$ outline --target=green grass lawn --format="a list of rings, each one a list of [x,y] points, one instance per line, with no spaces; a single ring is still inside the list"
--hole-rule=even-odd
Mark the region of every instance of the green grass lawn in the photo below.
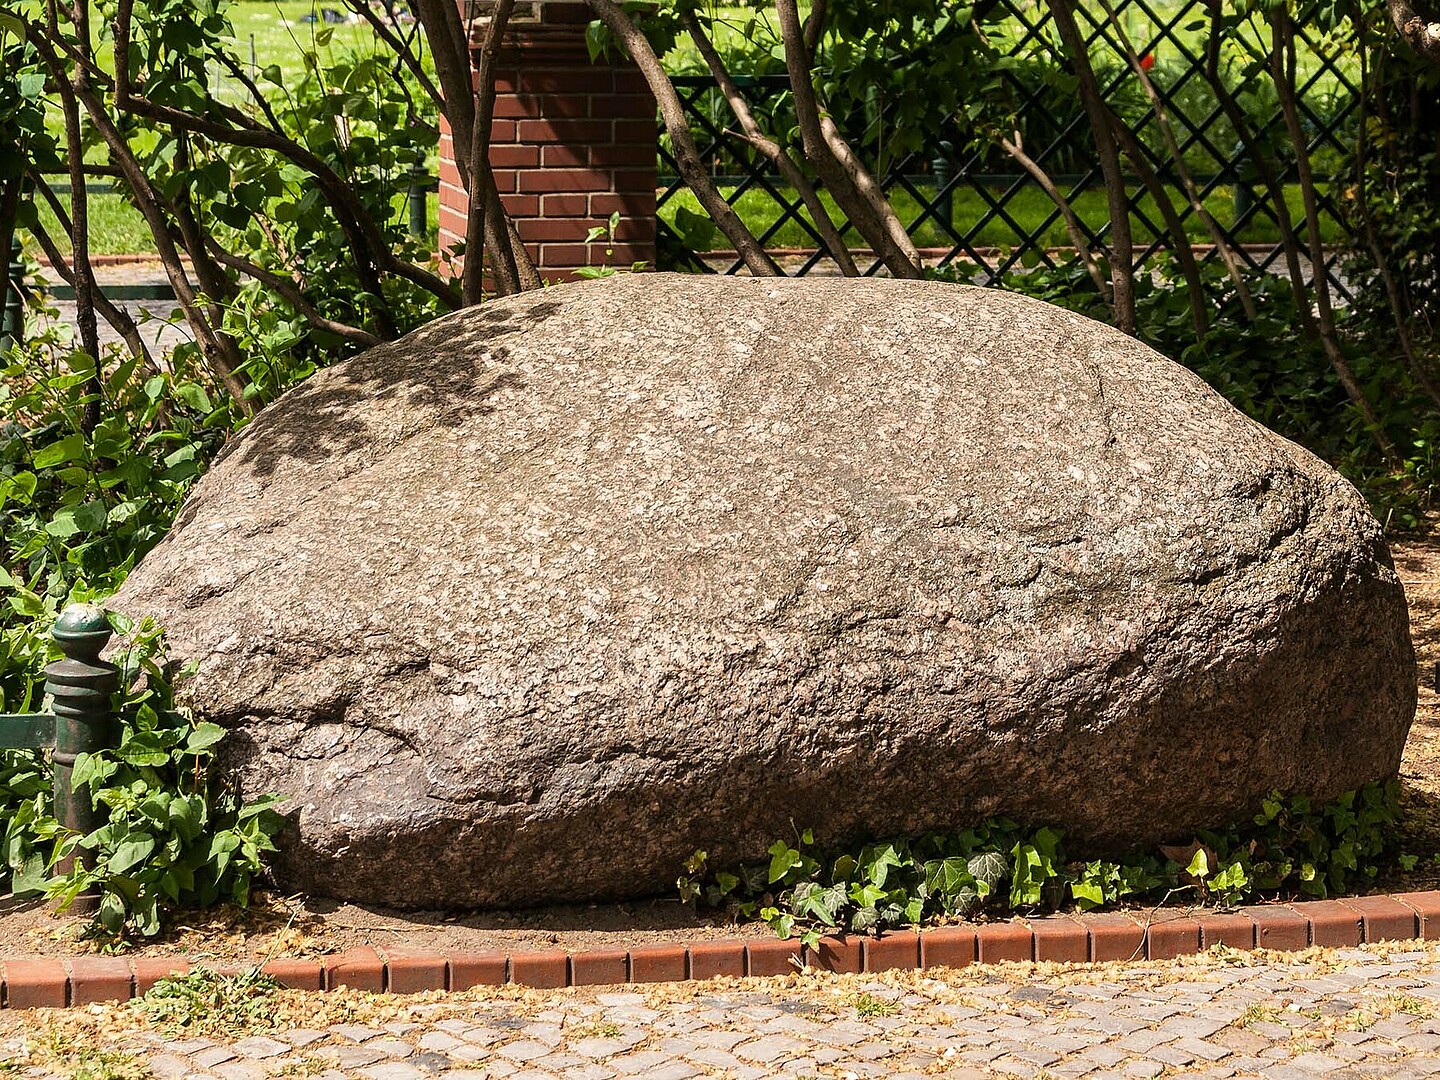
[[[909,192],[895,191],[891,199],[900,218],[910,229],[912,238],[919,247],[949,247],[952,242],[929,215],[918,224],[923,208]],[[1025,188],[1005,205],[1006,212],[1026,235],[1035,232],[1054,213],[1054,205],[1039,189]],[[738,214],[757,235],[775,224],[783,210],[768,193],[753,189],[742,193],[735,203]],[[958,231],[969,232],[984,218],[989,205],[976,190],[957,190],[953,197],[951,221]],[[1003,219],[994,215],[972,238],[973,245],[991,247],[1020,245],[1024,236]],[[1072,203],[1078,217],[1095,230],[1109,219],[1104,191],[1095,187],[1080,194]],[[685,236],[685,222],[694,220],[681,213],[700,214],[699,203],[690,191],[680,191],[661,207],[660,217]],[[814,240],[801,225],[789,220],[766,242],[770,248],[814,248]],[[1278,228],[1263,213],[1249,222],[1239,238],[1243,243],[1278,243]],[[1205,206],[1217,221],[1228,229],[1234,222],[1233,192],[1224,186],[1211,194]],[[1059,217],[1043,230],[1043,243],[1048,247],[1070,246],[1070,239]],[[1194,215],[1187,219],[1187,234],[1193,243],[1210,243],[1210,238],[1202,223]],[[707,238],[702,227],[694,238],[699,246],[730,247],[722,235],[713,228]],[[1136,244],[1148,243],[1155,235],[1137,215],[1131,220]],[[1286,189],[1293,221],[1299,221],[1303,214],[1298,186]],[[1339,241],[1344,235],[1336,223],[1322,218],[1322,234],[1327,242]],[[1136,208],[1153,222],[1162,221],[1148,194]],[[841,220],[828,193],[821,196],[834,220]],[[1179,210],[1185,206],[1182,192],[1173,192]],[[794,201],[793,192],[781,188],[781,194]],[[846,238],[858,246],[859,240],[851,231]],[[727,197],[733,196],[735,188],[721,189]],[[801,209],[805,221],[813,220]],[[1000,193],[992,189],[992,199]]]
[[[340,10],[341,5],[310,0],[236,0],[225,9],[234,29],[235,55],[258,72],[275,64],[285,77],[301,78],[304,53],[315,51],[321,58],[378,47],[368,23],[327,24],[319,17],[326,6]],[[127,254],[153,251],[153,243],[140,215],[120,195],[102,194],[90,198],[91,246],[95,254]],[[971,239],[978,246],[1014,246],[1053,214],[1053,206],[1040,190],[1029,187],[1007,205],[1007,212],[1017,221],[1019,231],[1000,218],[991,218]],[[920,220],[922,210],[914,198],[902,190],[893,195],[900,218],[912,226],[914,241],[922,247],[949,246],[949,240],[932,219]],[[751,191],[740,196],[736,204],[741,216],[758,236],[768,229],[781,211],[765,192]],[[985,217],[988,203],[974,190],[958,190],[953,198],[952,223],[966,233]],[[741,47],[746,36],[739,24],[756,16],[742,9],[718,9],[729,12],[730,21],[717,24],[714,36],[723,49]],[[1075,198],[1075,211],[1094,228],[1108,219],[1103,191],[1092,189]],[[814,246],[809,234],[793,221],[781,227],[766,243],[775,248]],[[690,192],[681,192],[667,202],[660,215],[673,226],[683,210],[698,215],[698,203]],[[1244,242],[1269,243],[1279,239],[1274,224],[1262,215],[1248,226],[1241,237]],[[1231,190],[1223,187],[1210,196],[1208,208],[1227,227],[1234,217]],[[1133,10],[1126,18],[1128,31],[1137,42],[1144,42],[1156,25]],[[216,87],[223,98],[241,100],[245,89],[234,79],[215,71]],[[1070,240],[1058,218],[1045,227],[1043,242],[1048,246],[1067,246]],[[1202,45],[1204,29],[1176,29],[1181,40],[1197,50]],[[40,204],[41,219],[54,237],[69,248],[47,208]],[[1206,243],[1210,238],[1192,216],[1187,225],[1191,241]],[[666,59],[676,67],[692,66],[699,60],[680,51]],[[1326,219],[1322,224],[1327,242],[1343,237],[1336,223]],[[1162,56],[1154,75],[1163,82],[1175,59]],[[1159,0],[1154,9],[1163,17],[1177,8],[1177,0]],[[1135,222],[1137,244],[1152,240],[1149,230],[1138,218]],[[1148,197],[1140,205],[1141,212],[1157,222],[1159,217]],[[1300,217],[1298,192],[1290,190],[1292,217]],[[1016,23],[1001,23],[1001,36],[1017,34]],[[429,210],[431,233],[434,237],[436,206],[432,195]],[[759,40],[766,37],[763,20],[750,34]],[[712,229],[708,246],[727,246]],[[100,58],[107,68],[112,60],[100,43]],[[396,214],[404,216],[403,200],[397,199]],[[1259,45],[1253,29],[1243,35]],[[704,239],[705,228],[699,228],[696,239]],[[825,197],[833,217],[835,206]]]

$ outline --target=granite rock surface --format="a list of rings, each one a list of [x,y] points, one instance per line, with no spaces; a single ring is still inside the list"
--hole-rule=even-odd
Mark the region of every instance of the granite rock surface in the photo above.
[[[1379,529],[1356,490],[1317,458],[1245,418],[1189,372],[1111,328],[1022,296],[939,283],[627,275],[488,302],[319,373],[266,409],[199,482],[170,534],[131,576],[111,606],[163,622],[178,656],[200,661],[189,693],[199,712],[235,730],[223,746],[246,789],[287,794],[294,822],[280,870],[287,887],[401,907],[509,906],[669,893],[684,857],[703,847],[715,865],[760,855],[773,839],[810,826],[821,842],[959,826],[997,813],[1059,826],[1100,850],[1178,840],[1250,812],[1271,788],[1325,798],[1396,771],[1416,700],[1405,600]]]

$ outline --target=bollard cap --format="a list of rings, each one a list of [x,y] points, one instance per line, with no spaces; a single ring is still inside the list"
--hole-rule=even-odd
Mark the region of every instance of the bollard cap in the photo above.
[[[68,605],[57,619],[52,629],[52,636],[67,658],[94,663],[97,659],[112,636],[112,630],[104,608],[97,604],[78,603]]]

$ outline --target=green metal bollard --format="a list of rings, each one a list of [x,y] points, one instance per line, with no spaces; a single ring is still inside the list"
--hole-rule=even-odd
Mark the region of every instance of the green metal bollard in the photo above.
[[[22,248],[19,236],[13,236],[8,266],[4,281],[3,315],[0,319],[0,355],[7,352],[24,337],[24,309],[19,287],[24,275],[24,264],[21,257]]]
[[[103,824],[105,813],[96,811],[88,790],[72,791],[72,777],[77,755],[94,753],[115,745],[117,721],[111,700],[119,685],[119,668],[99,658],[113,634],[103,607],[92,604],[68,605],[57,620],[51,633],[65,658],[46,666],[46,692],[52,699],[51,710],[55,716],[54,797],[57,820],[68,829],[85,836]],[[92,910],[98,903],[99,895],[82,895],[75,900],[75,911]],[[78,850],[59,866],[61,874],[69,871],[77,858],[85,861],[87,854]]]

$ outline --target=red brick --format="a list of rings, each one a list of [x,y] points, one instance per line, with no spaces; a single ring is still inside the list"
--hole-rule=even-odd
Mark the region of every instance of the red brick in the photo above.
[[[977,955],[976,940],[976,927],[967,924],[956,926],[945,926],[920,933],[920,947],[921,967],[926,969],[938,967],[959,968],[974,963]]]
[[[653,244],[656,234],[656,224],[654,219],[630,218],[622,218],[616,225],[613,237],[616,241],[636,241]]]
[[[274,978],[284,987],[290,989],[317,991],[324,988],[325,970],[324,965],[318,961],[312,961],[292,959],[281,959],[268,962],[262,968],[264,973]]]
[[[746,947],[746,973],[751,976],[768,976],[789,974],[797,970],[793,959],[802,955],[803,949],[798,939],[777,939],[749,940]]]
[[[539,116],[549,119],[585,118],[594,115],[592,105],[598,95],[587,93],[535,93],[535,87],[526,85],[526,90],[535,94],[540,106]],[[608,103],[612,95],[607,89],[598,96],[601,103]],[[603,104],[598,115],[605,116],[611,115]]]
[[[136,997],[145,995],[160,979],[172,976],[182,976],[190,972],[190,964],[183,959],[163,957],[150,958],[136,957],[131,960],[135,992]]]
[[[118,958],[90,957],[76,957],[71,962],[70,982],[71,986],[70,1000],[72,1005],[77,1005],[128,1000],[133,994],[133,976],[128,961]]]
[[[691,979],[701,980],[722,976],[741,977],[745,975],[745,943],[741,941],[702,941],[691,944],[689,948],[689,967]]]
[[[540,214],[540,196],[530,195],[508,194],[502,197],[502,203],[512,218],[532,217]]]
[[[493,145],[489,147],[488,157],[493,168],[510,168],[533,167],[540,164],[540,148],[535,146],[511,145]]]
[[[555,950],[548,951],[518,952],[510,956],[510,981],[523,986],[540,989],[560,988],[567,985],[569,972],[569,958],[566,952]]]
[[[650,123],[653,131],[655,123],[656,106],[655,99],[647,92],[628,94],[617,92],[612,94],[591,97],[591,115],[596,117],[603,116],[614,117],[617,123],[637,120]]]
[[[588,213],[598,217],[608,217],[612,213],[618,211],[625,217],[632,217],[640,220],[653,219],[655,211],[655,199],[653,189],[644,191],[619,193],[609,192],[592,194],[589,198]],[[561,198],[557,196],[547,196],[545,202],[547,214],[551,212],[549,208],[551,198]]]
[[[589,257],[592,262],[606,262],[612,266],[627,266],[634,262],[652,260],[654,256],[654,247],[634,244],[609,244],[598,241],[592,244]]]
[[[449,990],[462,990],[477,986],[498,986],[506,983],[508,976],[508,958],[505,954],[496,952],[473,952],[469,953],[454,953],[449,956]]]
[[[5,1007],[16,1009],[67,1006],[68,978],[63,964],[57,960],[13,960],[4,962]]]
[[[363,991],[384,992],[384,964],[378,953],[371,947],[361,947],[327,957],[325,961],[325,989],[333,989],[342,985]]]
[[[538,118],[545,115],[541,99],[537,94],[497,93],[494,103],[493,116],[506,119],[519,120]]]
[[[522,180],[530,174],[524,170],[502,169],[492,169],[498,194],[511,194],[517,192],[517,182]]]
[[[1340,902],[1360,913],[1363,921],[1364,940],[1368,943],[1384,940],[1408,940],[1417,937],[1416,914],[1413,909],[1388,896],[1365,896],[1342,899]]]
[[[1116,913],[1101,914],[1084,914],[1077,916],[1078,921],[1086,928],[1089,938],[1091,962],[1125,961],[1144,957],[1145,929],[1142,925],[1129,916]]]
[[[1198,952],[1200,948],[1200,927],[1197,920],[1184,917],[1152,921],[1146,932],[1147,955],[1151,960],[1169,959]]]
[[[636,143],[619,144],[599,144],[591,146],[588,164],[593,168],[606,168],[618,166],[647,166],[651,176],[658,172],[658,160],[654,144]]]
[[[461,187],[461,182],[458,168],[452,157],[440,157],[438,172],[438,179],[443,184],[449,184],[456,187]]]
[[[625,950],[595,950],[573,954],[570,959],[570,983],[575,986],[590,985],[620,985],[629,981],[628,954]]]
[[[550,144],[543,147],[541,162],[545,168],[590,168],[592,151],[586,145]],[[538,151],[542,148],[528,147],[529,149]]]
[[[978,958],[981,963],[990,963],[1002,961],[1031,961],[1034,956],[1034,939],[1030,928],[1022,923],[1008,922],[983,924],[977,930]]]
[[[386,950],[386,988],[390,993],[404,994],[447,989],[447,962],[445,956],[431,953]]]
[[[609,142],[612,137],[612,125],[609,121],[556,118],[552,119],[524,119],[516,122],[514,141],[522,144],[543,143],[586,143]]]
[[[609,173],[608,189],[619,192],[636,191],[649,191],[655,189],[655,169],[641,170],[628,169],[630,170],[614,170]]]
[[[581,69],[565,69],[545,71],[521,71],[507,81],[502,89],[512,89],[518,84],[527,92],[536,93],[588,96],[613,92],[615,85],[615,70],[608,65],[597,64]],[[497,90],[502,88],[497,78]]]
[[[684,945],[663,945],[631,949],[630,954],[630,980],[636,983],[682,981],[687,978],[687,954]]]
[[[541,214],[545,217],[582,217],[590,213],[591,198],[583,194],[549,194],[540,198]]]
[[[1245,914],[1215,914],[1200,917],[1200,946],[1203,951],[1217,944],[1236,949],[1249,950],[1255,948],[1256,936],[1256,926]]]
[[[654,145],[657,137],[657,125],[654,120],[636,119],[622,119],[613,121],[613,137],[606,141],[616,144],[634,143]],[[597,142],[602,140],[593,139]]]
[[[859,973],[863,970],[862,939],[855,935],[840,934],[822,937],[814,947],[807,947],[805,955],[806,965],[814,969],[838,973]]]
[[[1034,940],[1034,958],[1038,961],[1073,963],[1083,963],[1089,960],[1089,935],[1084,925],[1066,916],[1054,916],[1047,918],[1039,918],[1029,921]]]
[[[1359,912],[1336,901],[1325,900],[1300,903],[1295,906],[1295,910],[1310,922],[1310,941],[1313,945],[1331,947],[1344,947],[1358,945],[1363,940],[1362,919]]]
[[[551,268],[570,268],[590,265],[599,261],[598,252],[593,258],[590,248],[583,244],[547,244],[542,245],[537,264],[542,267]]]
[[[576,192],[609,191],[612,187],[612,179],[607,173],[586,169],[535,169],[522,171],[518,175],[518,187],[512,189],[522,193]]]
[[[1417,916],[1420,936],[1427,940],[1440,939],[1440,891],[1429,891],[1400,894],[1394,898],[1414,910]]]
[[[594,222],[590,219],[577,217],[553,219],[539,218],[526,218],[517,220],[516,225],[523,240],[528,242],[555,241],[584,242],[590,226],[600,227],[603,223]]]
[[[1303,950],[1309,946],[1310,923],[1304,917],[1289,907],[1277,905],[1262,905],[1241,909],[1255,924],[1256,944],[1257,948],[1291,951]]]
[[[516,141],[517,127],[514,121],[506,119],[497,119],[492,121],[490,137],[492,145],[504,143],[511,143]],[[453,142],[452,144],[451,156],[453,156]]]
[[[874,938],[867,939],[864,943],[864,971],[875,972],[889,970],[911,970],[919,967],[920,935],[914,931],[891,931]]]

